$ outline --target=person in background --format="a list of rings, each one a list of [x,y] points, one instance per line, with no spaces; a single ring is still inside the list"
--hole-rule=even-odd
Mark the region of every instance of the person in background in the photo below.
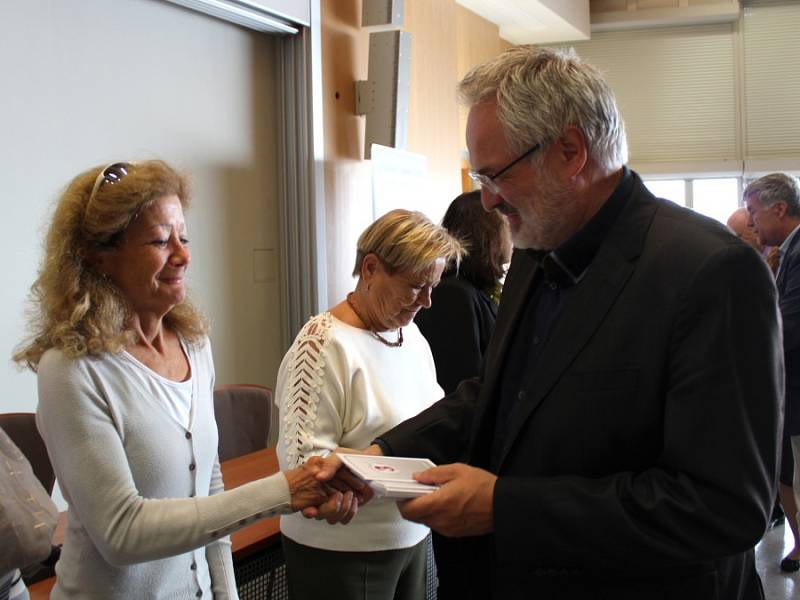
[[[494,330],[499,298],[506,265],[510,260],[512,249],[510,234],[505,218],[496,210],[486,214],[481,203],[479,190],[460,195],[451,202],[442,220],[442,226],[465,245],[467,252],[459,267],[452,265],[444,273],[440,284],[432,292],[431,307],[418,313],[414,321],[430,345],[436,367],[437,380],[446,394],[452,393],[462,380],[478,376],[489,341]],[[437,596],[440,600],[465,600],[471,597],[472,590],[463,574],[468,562],[470,547],[466,541],[444,537],[433,531],[433,546],[436,559],[438,583]]]
[[[481,203],[479,190],[460,195],[450,204],[442,220],[442,226],[465,245],[468,252],[457,269],[454,265],[446,270],[439,285],[433,292],[431,308],[418,312],[415,322],[430,345],[436,366],[437,379],[446,394],[452,392],[461,380],[477,376],[494,328],[505,266],[510,260],[512,248],[508,224],[497,210],[486,215]]]
[[[33,289],[32,338],[19,349],[13,359],[37,372],[39,401],[37,421],[67,505],[67,525],[52,599],[99,597],[105,600],[143,598],[238,598],[228,533],[276,513],[305,509],[320,516],[314,506],[328,504],[330,517],[347,521],[357,508],[357,492],[336,493],[313,478],[320,466],[311,462],[225,492],[217,457],[218,436],[213,412],[214,369],[206,321],[188,299],[185,280],[191,257],[184,212],[189,202],[187,180],[163,161],[116,163],[86,171],[72,180],[59,200],[46,239],[43,262]]]
[[[764,246],[759,242],[758,237],[753,228],[749,223],[749,216],[746,207],[738,207],[729,217],[726,224],[733,232],[738,237],[755,249],[764,258],[774,275],[777,273],[779,254],[779,247]],[[777,496],[773,508],[770,523],[770,528],[775,527],[784,521],[784,514],[779,496]]]
[[[48,493],[34,474],[31,464],[4,429],[0,426],[0,541],[0,600],[29,600],[29,594],[20,570],[38,563],[41,567],[44,561],[57,556],[56,547],[51,545],[52,536],[58,520],[58,511]]]
[[[749,218],[746,207],[739,207],[729,217],[727,221],[727,226],[740,238],[756,250],[765,259],[773,274],[777,273],[778,262],[779,258],[779,248],[770,246],[765,246],[760,243],[758,237],[753,228],[748,224]]]
[[[333,308],[311,318],[301,330],[280,366],[275,398],[280,412],[278,455],[282,469],[298,468],[313,456],[323,456],[341,446],[360,448],[391,427],[427,407],[441,395],[429,346],[412,321],[419,310],[431,306],[431,295],[448,264],[461,259],[461,244],[441,226],[434,225],[421,213],[398,209],[388,212],[368,227],[358,239],[354,276],[358,277],[355,289]],[[368,598],[372,600],[418,600],[425,597],[427,527],[404,520],[392,499],[376,499],[359,511],[358,518],[345,528],[291,514],[280,518],[290,595],[295,600],[317,600],[321,598]]]
[[[800,570],[800,535],[798,531],[798,500],[800,496],[800,237],[797,233],[800,226],[800,185],[796,178],[782,173],[773,173],[756,180],[746,187],[743,195],[749,218],[748,223],[754,230],[761,244],[775,247],[780,251],[776,281],[783,327],[783,349],[785,373],[785,401],[781,461],[779,476],[779,495],[785,516],[794,540],[794,547],[779,564],[783,571],[792,572]]]
[[[473,177],[481,186],[483,207],[498,210],[508,219],[515,248],[481,378],[469,380],[431,407],[375,439],[366,453],[429,458],[440,466],[415,475],[418,482],[442,486],[437,491],[401,503],[402,515],[451,537],[476,536],[470,567],[463,572],[479,598],[590,598],[688,600],[764,598],[752,551],[767,527],[776,487],[782,386],[779,318],[775,286],[763,260],[719,223],[650,194],[639,176],[625,166],[627,150],[624,128],[614,96],[601,74],[570,50],[515,46],[466,74],[458,89],[469,108],[466,135]],[[467,464],[448,464],[462,456],[467,446]]]
[[[749,218],[746,207],[739,207],[730,215],[727,221],[727,226],[733,231],[735,235],[754,248],[755,250],[764,255],[764,247],[760,242],[752,226],[748,224]]]

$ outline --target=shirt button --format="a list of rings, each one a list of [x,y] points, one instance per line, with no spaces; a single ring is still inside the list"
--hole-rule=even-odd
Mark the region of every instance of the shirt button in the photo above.
[[[534,345],[538,345],[540,343],[540,339],[538,336],[534,336],[533,339],[533,343]]]
[[[194,471],[196,467],[197,466],[193,463],[192,462],[189,466],[189,470],[192,471]]]
[[[522,390],[518,392],[517,397],[520,401],[524,400],[526,396],[526,392],[523,390]]]
[[[190,569],[194,571],[195,570],[197,569],[197,565],[196,562],[193,562],[190,567]]]
[[[185,437],[187,440],[192,439],[192,433],[188,431],[185,433]]]
[[[558,288],[558,284],[554,282],[550,282],[549,285],[550,289],[553,290],[557,290]]]

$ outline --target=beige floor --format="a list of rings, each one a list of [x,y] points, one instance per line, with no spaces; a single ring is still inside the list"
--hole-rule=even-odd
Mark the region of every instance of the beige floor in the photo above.
[[[780,560],[792,548],[791,533],[785,525],[781,525],[770,530],[756,547],[756,557],[757,569],[761,577],[764,588],[766,600],[800,600],[800,571],[791,574],[787,574],[780,571],[779,566]]]

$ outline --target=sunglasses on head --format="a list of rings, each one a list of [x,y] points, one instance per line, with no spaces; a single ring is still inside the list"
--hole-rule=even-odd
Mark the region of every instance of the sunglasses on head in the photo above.
[[[122,180],[129,172],[129,170],[133,163],[123,162],[116,162],[108,165],[98,174],[89,198],[89,203],[91,203],[98,190],[106,184],[112,185]]]

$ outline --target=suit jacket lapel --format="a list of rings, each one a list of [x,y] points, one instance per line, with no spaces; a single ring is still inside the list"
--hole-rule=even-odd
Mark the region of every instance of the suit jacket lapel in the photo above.
[[[473,451],[477,452],[476,446],[482,446],[482,437],[493,433],[492,425],[494,421],[494,407],[499,378],[501,374],[504,361],[515,330],[520,321],[539,268],[538,263],[524,251],[515,250],[503,290],[497,316],[496,326],[487,349],[481,398],[478,404],[472,428]]]
[[[489,378],[486,382],[491,386],[495,384],[516,326],[518,325],[521,313],[525,307],[538,270],[538,263],[524,251],[515,250],[507,278],[507,284],[503,291],[501,302],[498,312],[498,318],[491,343],[492,349],[488,357],[486,372]]]
[[[795,254],[796,254],[798,247],[798,241],[800,238],[800,232],[797,232],[782,257],[776,280],[776,286],[781,296],[785,290],[785,274],[796,258]]]
[[[592,335],[601,324],[634,271],[634,260],[641,252],[649,226],[656,211],[656,206],[639,180],[627,205],[598,251],[584,278],[571,292],[561,316],[549,336],[538,364],[526,383],[528,398],[518,417],[508,424],[507,436],[501,456],[500,464],[496,466],[499,470],[514,441],[527,420],[539,406],[588,342]],[[517,314],[513,322],[518,323],[520,318]]]

